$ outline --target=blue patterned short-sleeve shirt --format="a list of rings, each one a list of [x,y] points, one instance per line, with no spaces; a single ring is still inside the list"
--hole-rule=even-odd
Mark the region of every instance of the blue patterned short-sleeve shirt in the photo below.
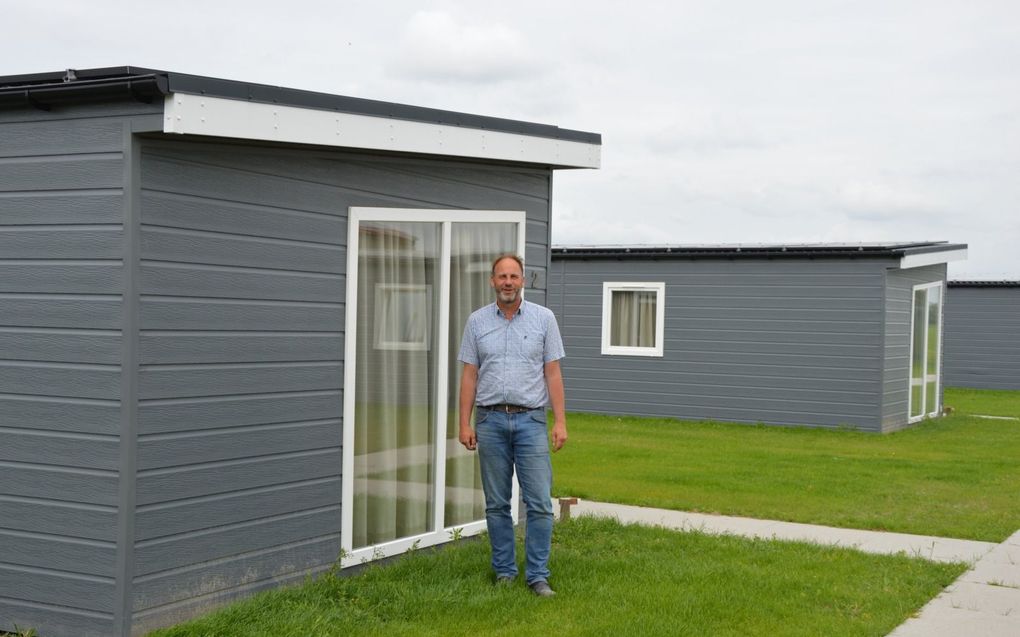
[[[472,313],[466,323],[458,360],[479,367],[476,405],[489,405],[505,403],[536,408],[545,407],[549,401],[544,370],[544,364],[564,358],[565,352],[556,319],[552,311],[542,306],[522,300],[521,306],[511,320],[506,319],[495,302]]]

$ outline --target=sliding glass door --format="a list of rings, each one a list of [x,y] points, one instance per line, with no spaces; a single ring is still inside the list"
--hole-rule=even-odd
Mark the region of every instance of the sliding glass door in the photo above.
[[[913,421],[938,414],[941,408],[939,390],[940,386],[942,283],[931,283],[913,287],[911,330],[909,420]]]
[[[484,529],[484,508],[476,454],[463,449],[458,440],[460,364],[457,359],[463,327],[470,312],[493,301],[488,272],[493,258],[503,252],[523,253],[524,212],[356,208],[351,210],[349,235],[345,394],[342,544],[350,559],[396,554],[414,545],[425,546],[447,540],[454,534],[469,534]]]

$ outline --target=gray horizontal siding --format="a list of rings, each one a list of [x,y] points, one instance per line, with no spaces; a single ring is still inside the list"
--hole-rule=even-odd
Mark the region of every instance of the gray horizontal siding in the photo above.
[[[0,533],[0,541],[4,546],[5,563],[14,566],[48,568],[58,566],[63,570],[80,574],[100,576],[110,578],[114,578],[115,543],[111,541],[102,541],[19,531],[5,530]]]
[[[1020,287],[949,287],[947,296],[944,318],[944,363],[945,385],[952,386],[992,389],[1020,390]]]
[[[0,182],[2,191],[9,192],[34,191],[64,191],[78,189],[106,189],[119,188],[122,184],[123,170],[120,152],[60,156],[30,157],[0,159]]]
[[[120,224],[124,218],[121,203],[121,193],[119,188],[97,189],[79,189],[71,193],[62,191],[50,192],[5,192],[0,184],[0,217],[5,224],[41,226],[48,225],[79,225]]]
[[[259,332],[255,331],[199,333],[195,332],[151,331],[141,338],[140,347],[141,360],[143,364],[159,362],[164,364],[259,362],[310,361],[341,361],[343,345],[341,332]]]
[[[0,259],[0,294],[20,293],[29,294],[92,294],[101,295],[120,294],[122,287],[122,262],[118,260],[94,261],[78,260],[38,261],[26,260]]]
[[[328,477],[240,490],[227,493],[138,507],[136,521],[136,535],[139,540],[147,540],[255,520],[261,517],[274,517],[316,508],[325,504],[339,507],[341,488],[339,476]]]
[[[4,627],[13,630],[15,626],[26,627],[33,627],[46,631],[39,634],[43,637],[109,637],[113,632],[113,621],[111,613],[99,613],[72,609],[60,604],[43,604],[5,599],[0,599],[0,615],[3,619]]]
[[[137,104],[116,111],[121,115],[97,120],[82,116],[99,112],[94,107],[0,112],[0,474],[0,630],[12,629],[11,620],[49,637],[112,634],[112,625],[120,438],[124,216],[123,196],[125,131],[129,121],[148,121],[156,107]]]
[[[336,390],[342,385],[342,365],[338,362],[317,361],[306,363],[259,363],[223,365],[197,365],[143,366],[139,380],[139,394],[142,399],[183,398],[224,395],[251,394],[266,392]]]
[[[202,265],[173,264],[147,261],[141,266],[141,283],[145,294],[171,296],[209,297],[221,299],[235,299],[342,302],[345,295],[346,284],[343,276],[312,273],[290,272],[262,269],[255,260],[249,268]]]
[[[939,281],[945,281],[946,266],[942,264],[902,270],[889,270],[887,277],[885,342],[882,431],[894,431],[907,426],[909,419],[908,406],[911,317],[914,286]]]
[[[64,467],[116,470],[118,466],[119,454],[119,436],[70,433],[30,429],[20,429],[0,427],[0,433],[5,443],[0,449],[0,461],[19,462],[34,464],[49,464]]]
[[[839,260],[555,260],[550,275],[550,306],[557,312],[568,353],[563,363],[569,409],[607,413],[835,427],[846,425],[878,430],[881,412],[884,262]],[[658,357],[601,355],[603,282],[665,282],[664,356]]]
[[[324,570],[338,557],[340,544],[339,535],[335,533],[324,537],[310,539],[179,569],[136,578],[134,585],[135,629],[143,632],[189,619],[242,595],[248,595],[264,589],[295,583],[309,574]]]
[[[302,540],[336,534],[340,526],[340,509],[336,505],[270,517],[262,517],[257,520],[151,540],[143,540],[136,543],[135,560],[136,577],[219,559],[225,556],[241,554],[288,544]]]
[[[3,494],[8,496],[54,500],[76,503],[111,506],[118,506],[117,492],[118,478],[116,471],[65,467],[54,465],[4,461],[0,461],[0,472],[4,473]],[[69,531],[74,529],[58,528],[52,531]]]
[[[540,232],[528,247],[529,260],[544,273],[547,263],[549,172],[425,160],[385,158],[334,152],[150,140],[143,144],[141,210],[139,433],[135,562],[136,626],[156,627],[196,609],[299,574],[329,567],[339,551],[343,379],[348,211],[351,206],[526,210],[529,233]]]
[[[185,464],[194,464],[282,453],[340,447],[342,435],[340,419],[228,428],[159,436],[147,436],[138,442],[138,469],[161,468]]]
[[[0,519],[5,520],[5,528],[9,530],[51,534],[54,529],[74,529],[76,538],[96,540],[115,541],[116,507],[9,496],[0,496]]]
[[[121,327],[121,296],[114,294],[41,294],[28,292],[20,294],[0,294],[0,303],[4,308],[4,312],[0,313],[0,325],[7,327],[68,328],[117,329]]]
[[[0,390],[5,394],[17,394],[75,398],[89,398],[115,400],[119,399],[120,368],[116,365],[101,365],[42,363],[14,361],[0,362]]]
[[[44,126],[36,121],[8,122],[3,125],[4,139],[0,144],[0,158],[26,158],[40,156],[92,154],[99,153],[119,153],[123,147],[123,120],[116,118],[101,120],[89,120],[87,126],[81,119],[60,119],[48,122]]]
[[[110,330],[87,330],[4,328],[0,327],[0,349],[6,360],[26,362],[51,362],[119,364],[121,336],[120,331]]]
[[[342,412],[342,393],[338,391],[311,391],[290,393],[274,393],[266,392],[251,395],[188,399],[146,400],[139,409],[139,429],[144,434],[154,434],[290,422],[296,413],[307,419],[316,420],[334,418]]]
[[[44,569],[0,563],[0,601],[7,603],[15,603],[60,606],[75,610],[92,611],[96,613],[111,614],[113,610],[113,578],[83,575],[65,571]]]
[[[252,488],[339,476],[341,472],[338,448],[329,447],[319,450],[289,453],[178,467],[139,471],[137,501],[139,505],[167,502],[166,493],[171,493],[175,496],[174,501],[187,498],[195,498]],[[195,520],[196,525],[202,522]]]
[[[3,426],[20,429],[37,429],[47,431],[60,431],[107,435],[116,435],[119,429],[119,401],[67,398],[48,396],[14,395],[0,395],[0,422]],[[39,390],[34,386],[28,389]]]
[[[100,226],[0,226],[0,254],[5,259],[71,259],[75,260],[92,259],[119,259],[122,255],[122,229],[119,224]]]
[[[345,310],[343,303],[260,301],[225,299],[200,299],[185,297],[168,297],[142,296],[140,310],[141,320],[148,330],[215,331],[277,331],[328,332],[341,333],[344,329]],[[143,334],[142,338],[148,341],[148,334]]]

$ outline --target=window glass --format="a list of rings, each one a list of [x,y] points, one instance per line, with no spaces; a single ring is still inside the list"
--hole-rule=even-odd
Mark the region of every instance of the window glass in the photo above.
[[[459,390],[463,364],[457,360],[464,328],[470,313],[494,301],[494,296],[490,283],[491,262],[500,254],[515,252],[517,227],[512,223],[455,223],[451,226],[449,353],[448,360],[449,378],[447,402],[448,419],[446,428],[447,450],[445,497],[446,505],[444,516],[446,526],[457,526],[486,517],[477,453],[468,451],[459,442]]]
[[[656,331],[656,293],[649,291],[636,291],[614,290],[612,296],[610,344],[614,346],[633,347],[654,347]]]
[[[434,472],[435,352],[427,347],[438,318],[424,315],[438,307],[438,299],[425,297],[436,294],[441,233],[439,223],[395,222],[364,222],[359,231],[358,294],[358,324],[369,329],[358,329],[355,394],[354,514],[353,545],[354,549],[432,531],[434,499],[431,486]]]
[[[910,417],[920,417],[924,414],[923,384],[926,350],[925,344],[926,310],[926,289],[921,289],[914,290],[912,334],[912,353],[910,373]]]
[[[939,391],[942,288],[941,284],[926,284],[914,288],[913,293],[911,331],[911,350],[909,377],[909,419],[915,420],[928,416],[936,415],[940,409]]]
[[[602,355],[663,356],[665,283],[603,282]]]
[[[937,287],[928,288],[927,332],[926,337],[926,356],[925,393],[926,397],[925,406],[926,413],[933,414],[938,410],[939,349],[941,306],[941,289]]]

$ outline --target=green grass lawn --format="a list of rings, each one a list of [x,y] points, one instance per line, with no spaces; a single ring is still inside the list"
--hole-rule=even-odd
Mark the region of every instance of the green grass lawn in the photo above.
[[[1020,527],[1020,421],[980,419],[973,414],[1020,416],[1020,392],[982,390],[946,389],[945,404],[956,408],[953,416],[927,421],[888,436],[850,431],[571,414],[569,447],[554,456],[555,494],[611,502],[857,528],[893,531],[1000,542]]]
[[[551,564],[556,598],[536,599],[520,581],[510,588],[494,588],[489,571],[487,541],[468,541],[436,551],[419,551],[384,566],[372,566],[352,577],[323,576],[300,587],[268,592],[192,622],[154,633],[150,637],[267,637],[355,635],[430,636],[664,635],[881,636],[888,633],[958,576],[966,568],[959,564],[938,564],[904,556],[881,556],[801,543],[743,539],[620,524],[608,519],[581,518],[556,524]]]

